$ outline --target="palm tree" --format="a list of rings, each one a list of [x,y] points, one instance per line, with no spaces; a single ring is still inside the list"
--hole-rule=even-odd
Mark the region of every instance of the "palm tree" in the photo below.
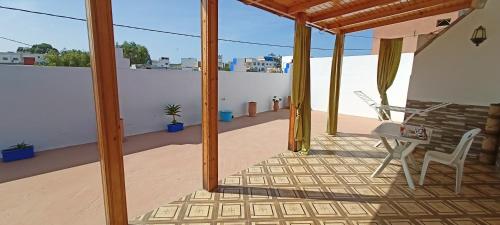
[[[164,109],[165,115],[173,117],[172,124],[177,124],[176,117],[176,116],[181,117],[179,114],[181,111],[181,106],[179,105],[171,104],[167,104]]]

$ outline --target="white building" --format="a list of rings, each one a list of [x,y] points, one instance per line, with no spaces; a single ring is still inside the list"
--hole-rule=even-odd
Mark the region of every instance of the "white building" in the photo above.
[[[223,59],[222,55],[218,55],[218,69],[220,70],[224,69],[225,65],[223,61]]]
[[[168,69],[170,65],[170,61],[169,57],[161,57],[157,60],[152,60],[152,69]]]
[[[182,70],[191,71],[199,71],[198,60],[195,58],[181,58],[181,66]]]
[[[230,65],[230,71],[239,72],[247,72],[248,68],[247,67],[247,58],[233,58],[233,60]]]
[[[22,53],[24,52],[0,52],[0,64],[17,64],[32,65],[39,64],[43,63],[45,58],[44,54]]]
[[[230,70],[238,72],[260,72],[273,73],[277,73],[281,72],[281,57],[271,54],[267,56],[263,56],[256,58],[234,58],[231,63]]]
[[[263,58],[259,58],[255,59],[251,59],[253,60],[249,62],[247,62],[248,71],[251,72],[270,72],[268,73],[274,72],[278,67],[277,63],[273,61],[267,60],[266,60]]]

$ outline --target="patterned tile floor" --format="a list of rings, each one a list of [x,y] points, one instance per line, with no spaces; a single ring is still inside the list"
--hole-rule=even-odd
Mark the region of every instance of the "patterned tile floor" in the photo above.
[[[377,179],[369,176],[381,162],[386,153],[384,149],[372,147],[377,140],[371,138],[356,136],[333,137],[329,136],[321,136],[314,139],[310,156],[303,156],[290,152],[283,153],[229,177],[225,178],[217,192],[198,191],[132,220],[129,224],[164,224],[263,225],[306,225],[310,224],[333,225],[362,224],[392,224],[396,225],[419,224],[431,225],[448,224],[500,224],[500,175],[490,167],[470,162],[466,165],[461,195],[454,194],[455,169],[439,164],[430,164],[424,187],[418,186],[414,192],[408,188],[399,163],[394,160]],[[423,153],[419,151],[414,154],[421,165]],[[419,171],[412,171],[415,182],[419,175]]]

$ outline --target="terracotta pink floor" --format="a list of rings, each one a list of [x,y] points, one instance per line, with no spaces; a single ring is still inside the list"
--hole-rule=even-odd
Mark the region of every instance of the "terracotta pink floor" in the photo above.
[[[0,163],[0,224],[32,225],[51,224],[57,225],[104,224],[104,215],[99,165],[97,161],[97,150],[94,143],[43,152],[33,159],[10,163]],[[201,159],[200,126],[193,126],[180,133],[173,134],[158,132],[129,137],[123,146],[127,155],[124,158],[125,168],[128,212],[130,219],[201,188]],[[277,113],[271,112],[261,113],[256,118],[241,117],[230,123],[221,123],[219,138],[219,173],[221,179],[286,150],[288,130],[288,110],[283,110]],[[341,115],[339,127],[340,132],[349,133],[367,134],[378,124],[377,120],[365,118]],[[326,112],[312,112],[312,136],[322,135],[326,125]]]

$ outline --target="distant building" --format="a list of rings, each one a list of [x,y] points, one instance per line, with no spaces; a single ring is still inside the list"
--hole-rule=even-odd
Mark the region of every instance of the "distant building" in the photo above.
[[[157,60],[152,60],[151,63],[151,68],[154,69],[168,69],[170,65],[170,61],[169,57],[161,57]]]
[[[222,55],[218,55],[218,68],[219,70],[223,70],[225,67],[225,63],[223,61],[223,57]]]
[[[233,60],[230,64],[230,71],[239,72],[246,72],[248,68],[247,67],[247,58],[233,58]]]
[[[273,54],[256,58],[234,58],[230,65],[230,70],[237,72],[259,72],[274,73],[278,73],[282,72],[281,67],[281,57]]]
[[[181,68],[182,70],[193,71],[199,71],[199,67],[198,60],[195,58],[181,58]]]
[[[178,64],[171,63],[169,66],[169,69],[172,70],[182,70],[182,65],[178,63]]]
[[[0,52],[0,64],[12,64],[31,65],[40,64],[44,63],[45,58],[45,54],[38,54],[19,52]]]
[[[405,22],[385,26],[379,27],[373,29],[373,37],[389,38],[393,38],[404,37],[403,42],[403,53],[413,53],[422,45],[436,35],[438,30],[445,28],[458,18],[464,11],[458,11],[456,12],[448,13],[440,15],[423,18]],[[374,38],[372,45],[372,54],[379,54],[380,39],[378,38]]]

